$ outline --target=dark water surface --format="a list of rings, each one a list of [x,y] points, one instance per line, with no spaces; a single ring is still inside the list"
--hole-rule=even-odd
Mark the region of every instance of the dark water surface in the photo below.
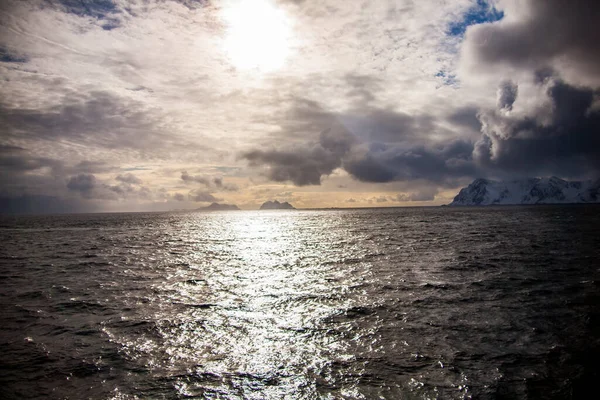
[[[597,392],[600,366],[600,206],[546,206],[542,207],[381,209],[377,210],[74,215],[70,216],[0,218],[0,397],[7,399],[128,399],[132,398],[297,399],[379,398],[392,399],[572,399],[587,398],[586,389]]]

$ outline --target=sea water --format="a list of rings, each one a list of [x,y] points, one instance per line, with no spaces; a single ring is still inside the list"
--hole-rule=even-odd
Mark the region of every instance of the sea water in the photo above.
[[[5,399],[169,399],[192,398],[223,399],[502,399],[579,399],[597,390],[600,350],[600,206],[539,206],[484,208],[406,208],[361,210],[144,213],[0,217],[0,396]]]

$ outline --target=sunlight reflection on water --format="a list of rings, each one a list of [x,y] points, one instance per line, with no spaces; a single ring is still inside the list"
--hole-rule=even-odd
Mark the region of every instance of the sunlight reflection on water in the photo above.
[[[152,335],[143,334],[135,340],[120,339],[130,355],[144,361],[156,374],[172,374],[177,371],[184,376],[177,386],[181,395],[198,395],[210,392],[254,398],[279,398],[285,395],[318,395],[317,382],[325,386],[339,378],[326,375],[333,362],[347,362],[353,358],[342,338],[335,338],[328,329],[321,326],[322,320],[350,306],[351,300],[344,296],[367,272],[368,264],[355,264],[348,270],[340,269],[340,254],[326,250],[334,243],[345,238],[335,236],[345,231],[320,233],[320,219],[314,219],[311,225],[289,213],[273,211],[261,214],[249,213],[245,216],[226,214],[220,219],[198,215],[193,217],[192,229],[179,232],[184,242],[193,244],[194,258],[169,274],[167,281],[153,285],[154,297],[147,300],[144,312],[148,321],[160,321]],[[343,386],[343,393],[353,397],[357,396],[351,379]]]

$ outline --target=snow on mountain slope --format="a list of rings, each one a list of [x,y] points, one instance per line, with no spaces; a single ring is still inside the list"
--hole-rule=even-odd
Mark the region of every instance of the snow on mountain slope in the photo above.
[[[591,203],[600,202],[600,181],[566,181],[556,177],[548,178],[532,178],[510,181],[497,181],[486,179],[476,179],[467,187],[461,190],[450,205],[455,206],[460,206],[516,204],[544,204],[577,203]]]

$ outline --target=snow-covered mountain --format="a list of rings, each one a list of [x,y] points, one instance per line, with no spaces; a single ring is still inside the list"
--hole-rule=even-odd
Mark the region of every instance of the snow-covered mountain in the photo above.
[[[450,204],[452,206],[465,206],[515,204],[548,204],[571,203],[593,203],[600,202],[600,180],[594,181],[566,181],[556,177],[548,178],[532,178],[510,181],[495,181],[487,179],[476,179],[467,187],[462,189]]]

